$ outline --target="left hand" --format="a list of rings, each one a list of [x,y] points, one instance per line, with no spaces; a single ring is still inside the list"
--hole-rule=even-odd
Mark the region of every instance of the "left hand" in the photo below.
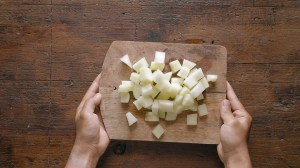
[[[99,74],[86,93],[77,109],[75,118],[76,126],[76,137],[75,142],[66,167],[95,167],[100,157],[105,151],[109,143],[109,138],[104,126],[101,116],[99,107],[101,100],[101,95],[99,92],[98,94],[100,76]]]

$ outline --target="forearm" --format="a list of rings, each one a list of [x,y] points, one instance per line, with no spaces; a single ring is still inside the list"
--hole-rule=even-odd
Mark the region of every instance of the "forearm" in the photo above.
[[[252,168],[252,166],[250,156],[248,150],[248,148],[246,147],[237,152],[232,155],[229,156],[226,160],[227,160],[224,164],[225,168],[242,168],[240,167],[247,168]]]
[[[92,151],[88,148],[80,145],[74,144],[73,148],[69,157],[68,161],[66,165],[66,168],[73,168],[77,167],[84,168],[92,168],[96,167],[96,165],[99,159],[99,156],[98,156]]]

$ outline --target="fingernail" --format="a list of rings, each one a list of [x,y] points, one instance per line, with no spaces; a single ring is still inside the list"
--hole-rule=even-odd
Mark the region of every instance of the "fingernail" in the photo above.
[[[230,104],[231,103],[227,100],[225,100],[224,99],[223,104],[224,107],[228,107]]]

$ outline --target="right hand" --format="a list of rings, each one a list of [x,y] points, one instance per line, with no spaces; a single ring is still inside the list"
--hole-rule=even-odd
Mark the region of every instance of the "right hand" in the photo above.
[[[227,81],[227,96],[228,100],[223,100],[220,109],[221,117],[224,123],[221,127],[220,134],[220,142],[217,148],[219,157],[226,167],[242,167],[246,168],[248,167],[252,167],[247,145],[247,139],[251,124],[252,118],[238,99],[231,85]]]

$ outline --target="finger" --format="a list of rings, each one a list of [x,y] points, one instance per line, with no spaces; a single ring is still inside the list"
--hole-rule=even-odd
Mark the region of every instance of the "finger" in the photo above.
[[[96,106],[99,106],[101,101],[101,95],[102,94],[98,93],[96,95],[91,98],[87,99],[84,104],[82,110],[80,111],[80,115],[90,115],[94,114],[94,113]]]
[[[104,129],[105,128],[103,120],[101,113],[100,111],[98,114],[98,116],[100,124],[100,127],[101,125]]]
[[[244,107],[237,97],[233,89],[227,80],[227,97],[231,104],[232,109],[233,111],[237,110],[241,110],[244,109],[242,110],[246,109]]]
[[[237,110],[233,112],[233,115],[236,117],[251,117],[250,114],[249,114],[243,110]]]
[[[223,100],[221,104],[220,113],[221,113],[221,117],[224,123],[227,124],[231,122],[233,119],[234,121],[234,117],[231,111],[231,109],[230,102],[227,100]]]
[[[220,142],[217,146],[217,150],[219,157],[222,162],[224,162],[224,159],[223,161],[224,157],[223,151],[222,147],[222,145]]]
[[[81,111],[82,108],[86,100],[92,97],[97,93],[98,93],[99,89],[99,83],[101,75],[100,73],[94,80],[93,82],[85,94],[81,102],[78,107],[77,111]]]

